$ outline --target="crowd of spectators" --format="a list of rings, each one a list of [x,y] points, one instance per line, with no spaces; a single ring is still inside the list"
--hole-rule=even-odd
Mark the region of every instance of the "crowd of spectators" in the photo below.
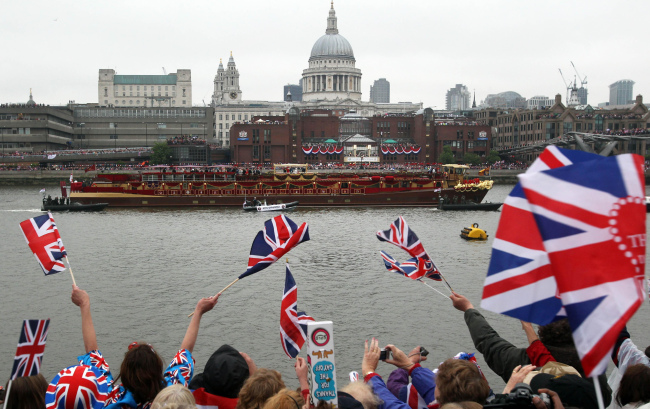
[[[172,138],[167,139],[167,143],[170,145],[206,145],[206,140],[202,139],[195,135],[179,135]]]
[[[571,329],[566,319],[542,326],[536,332],[530,323],[520,322],[529,344],[520,348],[501,337],[466,297],[453,292],[449,298],[453,307],[461,312],[474,345],[489,367],[507,383],[502,392],[491,388],[473,354],[462,352],[453,357],[435,356],[434,361],[443,362],[432,369],[423,366],[429,352],[417,345],[407,354],[392,343],[381,347],[377,339],[366,340],[363,348],[359,347],[360,376],[355,372],[350,374],[350,383],[337,389],[338,408],[347,409],[510,408],[561,409],[571,407],[591,409],[598,408],[599,393],[604,403],[618,409],[650,409],[650,347],[643,352],[633,344],[626,328],[619,335],[611,357],[616,368],[608,381],[604,374],[594,380],[586,378],[571,335]],[[257,368],[253,356],[223,344],[209,358],[201,372],[194,365],[194,351],[202,317],[217,305],[220,294],[199,300],[178,350],[167,367],[152,345],[136,341],[128,345],[117,378],[113,378],[111,368],[99,349],[101,341],[95,332],[89,294],[73,284],[71,302],[79,308],[85,354],[78,356],[76,364],[61,371],[48,382],[43,375],[20,377],[7,385],[6,408],[111,409],[137,408],[174,409],[220,408],[225,409],[287,409],[334,408],[323,400],[315,407],[310,396],[309,368],[305,359],[298,357],[294,365],[299,386],[296,390],[288,389],[280,373],[272,368]],[[381,360],[395,367],[386,383],[376,371]],[[74,395],[81,386],[85,394]],[[389,351],[388,355],[381,359],[382,351]],[[96,400],[88,398],[92,391]]]

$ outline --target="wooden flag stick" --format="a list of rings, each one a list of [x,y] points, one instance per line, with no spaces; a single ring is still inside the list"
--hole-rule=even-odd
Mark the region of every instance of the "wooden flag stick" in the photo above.
[[[71,277],[73,282],[73,285],[76,286],[76,282],[72,272],[68,257],[67,258],[67,254],[65,257],[66,261],[68,264],[68,268],[70,272]]]
[[[442,273],[442,272],[439,271],[439,273],[441,277],[444,281],[447,286],[450,290],[450,291],[454,292],[454,291]]]
[[[239,281],[239,278],[236,279],[223,289],[219,292],[219,294],[223,293],[226,290],[233,285],[238,281]]]
[[[239,281],[239,278],[237,278],[227,286],[218,293],[219,294],[221,294],[226,290],[233,285],[238,281]],[[192,312],[192,313],[188,315],[188,317],[192,317],[194,314],[194,312]]]

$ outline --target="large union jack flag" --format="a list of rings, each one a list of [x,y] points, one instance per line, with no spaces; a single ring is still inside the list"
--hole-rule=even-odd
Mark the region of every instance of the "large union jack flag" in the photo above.
[[[536,226],[536,222],[529,203],[524,193],[521,183],[518,183],[504,202],[498,227],[493,242],[492,253],[483,292],[482,308],[517,318],[527,322],[532,322],[542,325],[566,316],[565,312],[558,294],[556,281],[540,234]],[[600,155],[574,150],[567,150],[550,145],[529,168],[525,174],[530,174],[592,160],[602,159]],[[547,313],[552,310],[557,311],[554,317]]]
[[[636,155],[622,155],[606,158],[593,155],[588,160],[571,160],[569,152],[555,148],[558,161],[552,169],[520,176],[520,184],[514,197],[524,198],[515,209],[507,214],[505,207],[496,237],[504,242],[496,244],[486,283],[482,304],[484,308],[541,324],[551,321],[565,313],[572,327],[574,341],[586,376],[597,376],[605,371],[611,350],[621,329],[644,300],[643,281],[645,254],[645,219],[643,159]],[[500,229],[504,221],[516,226],[516,230],[506,227],[502,235]]]
[[[249,257],[247,270],[237,278],[241,279],[258,272],[266,268],[275,262],[297,245],[310,239],[307,223],[303,223],[299,228],[294,222],[284,215],[279,215],[265,222],[264,230],[259,231],[253,242]]]
[[[48,333],[50,319],[44,320],[24,320],[21,332],[10,379],[16,379],[17,377],[37,375],[39,373]]]
[[[20,223],[21,229],[29,246],[41,267],[46,275],[60,272],[65,270],[65,266],[61,259],[67,255],[57,228],[50,212],[47,214],[26,220]]]
[[[385,241],[395,245],[409,253],[412,258],[402,263],[396,262],[394,258],[382,251],[380,252],[385,264],[386,268],[390,271],[396,272],[415,280],[419,280],[425,277],[439,281],[441,281],[441,276],[439,271],[426,251],[414,231],[410,229],[403,217],[399,216],[391,225],[389,229],[377,232],[377,238],[381,241]]]
[[[307,321],[315,321],[312,317],[297,311],[297,286],[287,263],[286,270],[285,286],[281,306],[280,328],[282,345],[285,352],[290,358],[296,358],[307,337]]]
[[[91,366],[83,365],[78,365],[67,368],[58,373],[52,380],[47,389],[45,397],[46,409],[98,409],[103,408],[109,392],[109,387],[106,376],[103,375],[100,370]]]

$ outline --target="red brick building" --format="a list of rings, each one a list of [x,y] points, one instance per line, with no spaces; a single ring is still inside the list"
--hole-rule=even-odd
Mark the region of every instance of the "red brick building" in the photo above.
[[[337,110],[318,110],[300,111],[294,107],[283,117],[255,117],[248,123],[234,123],[230,130],[231,157],[234,162],[245,163],[365,163],[436,163],[445,145],[449,145],[460,160],[468,151],[483,156],[488,155],[490,144],[490,127],[467,120],[435,118],[433,110],[427,108],[416,113],[383,115],[367,118]]]

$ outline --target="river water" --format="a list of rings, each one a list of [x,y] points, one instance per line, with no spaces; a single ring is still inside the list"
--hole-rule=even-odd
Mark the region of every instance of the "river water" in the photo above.
[[[308,222],[311,239],[287,254],[298,289],[298,308],[318,320],[333,320],[338,383],[346,384],[348,371],[360,371],[364,340],[377,336],[382,345],[393,343],[405,351],[420,344],[429,350],[429,368],[461,351],[475,352],[461,312],[454,309],[449,299],[418,283],[385,270],[378,250],[384,250],[403,262],[407,253],[375,238],[376,231],[386,229],[400,215],[404,216],[455,290],[479,305],[490,255],[492,240],[501,212],[444,212],[428,208],[299,208],[287,215],[296,223]],[[203,208],[199,209],[110,209],[97,213],[58,213],[54,215],[78,285],[90,294],[98,344],[116,375],[127,345],[135,340],[150,342],[167,363],[179,347],[197,299],[217,293],[246,269],[250,244],[270,214],[245,213],[239,209]],[[67,272],[44,277],[19,230],[19,222],[41,214],[39,187],[0,187],[1,302],[0,307],[0,368],[6,380],[10,374],[22,319],[52,318],[41,372],[49,380],[61,369],[75,363],[75,357],[83,353],[79,309],[70,302],[71,278]],[[282,351],[279,333],[280,304],[284,285],[284,263],[278,262],[261,272],[241,280],[223,294],[214,310],[204,315],[194,353],[199,373],[212,352],[225,342],[250,355],[259,366],[278,369],[289,387],[297,387],[292,361]],[[486,317],[500,334],[518,346],[526,346],[525,336],[517,320],[485,311]],[[627,325],[635,341],[643,347],[650,343],[650,329],[646,324],[650,306],[647,301]],[[487,242],[467,242],[458,237],[462,228],[477,222],[491,236]],[[477,358],[491,384],[499,393],[504,385],[500,378],[490,371],[479,353]],[[513,186],[494,186],[485,201],[503,201]],[[378,371],[385,379],[394,367],[380,363]],[[448,294],[443,284],[431,282],[436,289]]]

